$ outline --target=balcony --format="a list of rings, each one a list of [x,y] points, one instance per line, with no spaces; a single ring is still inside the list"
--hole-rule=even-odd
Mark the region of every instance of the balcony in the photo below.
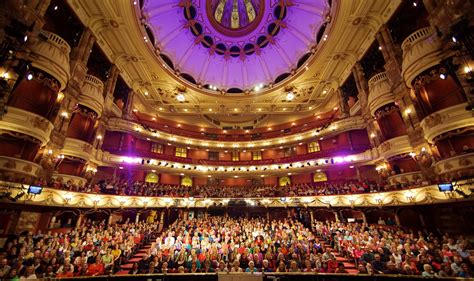
[[[95,151],[92,145],[86,142],[77,139],[71,138],[66,138],[64,144],[63,148],[61,151],[62,154],[71,156],[83,159],[87,161],[90,161],[93,157],[94,159],[93,152]]]
[[[453,177],[474,176],[474,153],[467,153],[465,154],[457,155],[437,162],[434,164],[434,168],[435,172],[439,175],[444,175]]]
[[[30,112],[17,108],[13,107],[9,107],[7,112],[0,121],[0,129],[19,133],[27,135],[32,137],[40,141],[44,145],[48,142],[50,138],[50,134],[54,127],[54,125],[48,120],[40,116]]]
[[[372,77],[368,82],[369,86],[369,90],[368,105],[372,116],[374,116],[375,111],[387,104],[394,102],[394,96],[391,90],[391,86],[386,72],[381,72]]]
[[[426,117],[419,123],[423,130],[425,139],[432,144],[434,138],[447,132],[456,130],[461,128],[474,127],[474,118],[471,112],[466,110],[467,103],[452,106],[441,110],[431,114]]]
[[[53,179],[61,181],[62,183],[66,183],[70,181],[73,185],[79,186],[83,186],[87,183],[87,179],[80,177],[64,174],[54,173],[52,176]]]
[[[30,48],[31,52],[30,56],[32,61],[32,66],[42,70],[51,75],[60,82],[60,91],[65,88],[70,78],[70,54],[71,48],[67,42],[56,34],[44,30],[40,32],[39,38]]]
[[[431,27],[426,27],[416,31],[407,37],[403,42],[401,46],[403,52],[402,71],[402,75],[408,87],[412,88],[412,81],[421,73],[425,70],[430,68],[440,63],[445,58],[449,56],[449,53],[443,49],[443,43],[436,33],[436,31]]]
[[[247,141],[237,140],[233,141],[229,140],[206,140],[200,133],[192,136],[184,136],[177,134],[174,130],[167,131],[157,130],[156,132],[145,128],[140,124],[120,118],[111,118],[108,123],[108,130],[112,131],[129,132],[134,132],[151,139],[160,140],[164,142],[174,143],[183,146],[191,146],[195,144],[204,147],[220,149],[233,149],[237,148],[254,149],[278,147],[284,144],[288,144],[297,143],[317,137],[326,137],[357,129],[364,129],[366,126],[365,120],[360,116],[354,116],[330,123],[331,125],[324,129],[320,129],[321,127],[314,128],[300,133],[293,133],[282,136],[281,131],[273,132],[276,134],[270,138],[262,140]]]
[[[382,143],[378,148],[379,151],[381,156],[386,159],[390,158],[397,155],[403,154],[407,154],[413,151],[408,135],[404,135],[399,137],[393,138]]]
[[[325,157],[317,157],[305,160],[301,159],[295,162],[280,163],[276,164],[270,160],[253,161],[254,165],[247,165],[237,162],[233,162],[229,161],[225,163],[217,161],[213,165],[208,162],[202,163],[193,163],[191,159],[177,157],[170,155],[157,155],[154,157],[141,157],[108,153],[103,153],[101,157],[94,160],[101,163],[101,166],[121,166],[119,167],[127,166],[131,169],[146,170],[158,169],[163,172],[180,173],[186,172],[187,174],[200,175],[204,174],[208,175],[212,174],[216,175],[220,175],[224,172],[229,172],[233,175],[237,174],[242,175],[259,175],[262,173],[277,173],[300,172],[312,172],[316,169],[334,167],[342,167],[346,168],[351,165],[355,165],[358,163],[363,163],[374,160],[372,150],[367,150],[362,152],[342,155],[341,154]],[[233,164],[229,166],[223,164]]]
[[[103,112],[104,106],[103,90],[104,86],[103,82],[98,78],[94,76],[90,75],[86,75],[82,89],[81,93],[78,100],[79,104],[83,105],[93,110],[100,116]]]
[[[41,170],[41,166],[35,163],[16,158],[8,157],[4,156],[0,156],[0,170],[2,170],[4,175],[10,173],[16,175],[21,175],[25,177],[37,178]]]
[[[388,180],[390,184],[391,185],[404,184],[408,184],[420,182],[424,177],[421,171],[417,171],[413,172],[409,172],[395,175],[389,177]]]
[[[343,195],[310,196],[302,197],[287,197],[284,201],[280,198],[271,197],[263,198],[246,198],[245,201],[252,205],[258,204],[263,207],[299,207],[303,206],[310,207],[369,207],[392,206],[404,206],[416,204],[434,204],[463,201],[461,195],[454,193],[448,193],[440,192],[435,184],[423,187],[386,192]],[[45,187],[41,194],[35,196],[30,199],[17,204],[35,205],[44,206],[98,208],[142,208],[150,206],[165,208],[173,207],[177,208],[208,207],[214,205],[219,205],[226,206],[231,202],[235,200],[242,200],[242,198],[235,199],[229,198],[198,198],[162,197],[128,196],[110,195],[76,192],[61,190]],[[14,196],[23,191],[20,185],[16,187],[9,187],[8,189]],[[6,190],[5,186],[15,186],[15,183],[0,182],[0,191]],[[471,194],[467,189],[464,193]],[[457,184],[464,184],[462,181]]]

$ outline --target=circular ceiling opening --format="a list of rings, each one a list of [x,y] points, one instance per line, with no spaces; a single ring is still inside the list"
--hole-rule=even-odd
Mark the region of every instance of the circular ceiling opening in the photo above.
[[[243,36],[253,31],[260,23],[263,17],[265,1],[263,0],[210,0],[206,2],[206,11],[209,21],[215,29],[224,35],[234,37]]]

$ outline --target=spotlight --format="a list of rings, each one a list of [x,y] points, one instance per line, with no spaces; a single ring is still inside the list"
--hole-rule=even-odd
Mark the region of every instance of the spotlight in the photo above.
[[[442,72],[439,76],[440,78],[444,80],[445,78],[446,80],[446,75],[443,73]]]
[[[417,7],[417,3],[415,2],[413,2],[413,6],[416,7]]]
[[[454,43],[457,43],[457,41],[456,37],[452,36],[454,37],[451,38]]]
[[[25,43],[28,39],[28,36],[26,34],[24,37],[24,41]]]
[[[28,73],[26,77],[28,81],[29,80],[32,80],[33,78],[33,74],[32,73]]]

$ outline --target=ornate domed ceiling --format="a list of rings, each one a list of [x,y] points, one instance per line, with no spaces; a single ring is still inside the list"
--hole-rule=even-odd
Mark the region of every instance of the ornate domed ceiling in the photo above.
[[[233,93],[248,92],[282,80],[297,69],[299,61],[307,59],[311,51],[317,44],[317,34],[329,13],[329,4],[324,0],[296,0],[292,1],[276,0],[185,0],[178,3],[174,0],[163,0],[161,1],[146,1],[142,9],[142,14],[149,29],[153,32],[155,44],[165,62],[184,78],[193,83],[204,86],[212,90],[218,89]]]
[[[364,54],[375,38],[375,34],[394,12],[401,0],[207,0],[67,0],[85,26],[89,27],[97,39],[97,43],[112,63],[117,66],[124,81],[136,94],[132,105],[137,112],[171,120],[175,122],[205,127],[261,127],[293,122],[299,119],[329,111],[339,105],[335,91],[349,76],[354,65]]]

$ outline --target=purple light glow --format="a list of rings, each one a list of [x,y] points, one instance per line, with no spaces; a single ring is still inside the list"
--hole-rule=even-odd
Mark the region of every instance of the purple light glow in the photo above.
[[[183,8],[176,4],[176,0],[164,0],[160,1],[146,1],[142,13],[148,15],[148,24],[155,35],[157,47],[172,60],[176,68],[182,73],[189,73],[198,83],[215,85],[219,89],[239,88],[244,89],[250,89],[261,83],[267,84],[274,81],[279,75],[289,72],[296,67],[296,62],[316,44],[316,34],[324,21],[324,16],[327,8],[324,0],[295,0],[293,5],[288,7],[286,16],[282,22],[284,24],[273,38],[274,42],[261,49],[260,54],[247,55],[245,59],[215,54],[201,44],[195,44],[196,36],[191,33],[190,29],[184,27],[187,21],[183,15]],[[274,20],[273,10],[280,1],[276,0],[265,0],[263,19],[254,30],[239,37],[231,37],[221,33],[214,29],[206,14],[206,0],[195,0],[191,1],[197,10],[196,20],[200,22],[206,32],[212,37],[214,42],[220,40],[242,48],[242,42],[255,42],[259,36],[266,35],[266,26]]]

